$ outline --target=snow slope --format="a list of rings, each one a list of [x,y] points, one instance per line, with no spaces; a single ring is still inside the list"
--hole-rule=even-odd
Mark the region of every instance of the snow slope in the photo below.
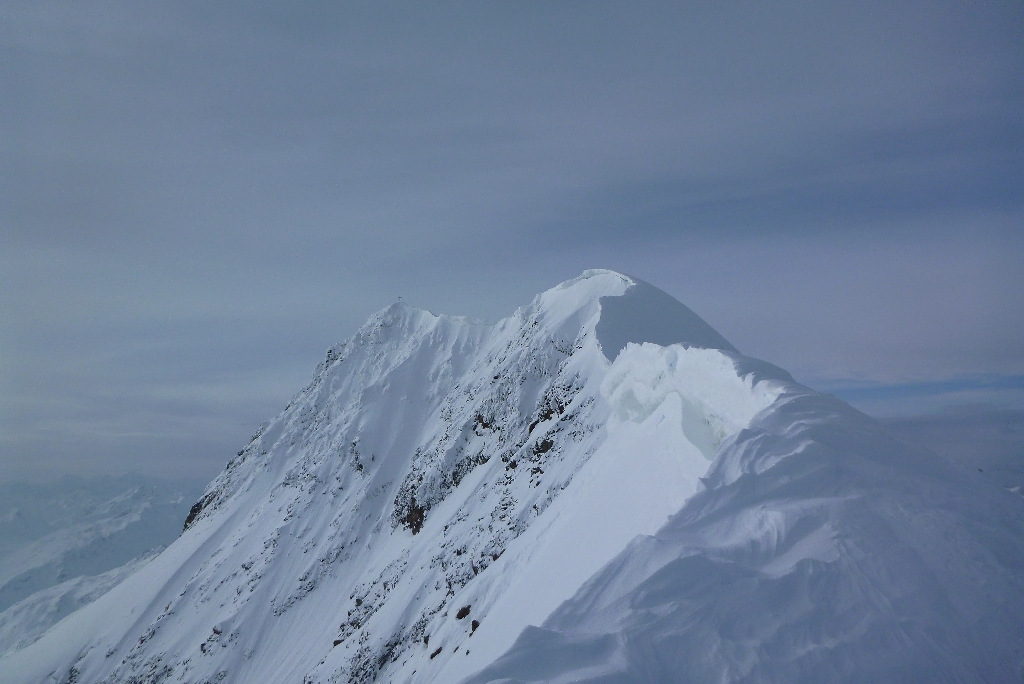
[[[1020,682],[1024,676],[1024,509],[1018,496],[994,486],[976,472],[949,467],[933,455],[909,450],[871,420],[834,398],[791,386],[777,402],[724,445],[701,490],[654,535],[638,537],[538,627],[527,628],[509,652],[465,683],[564,682]]]
[[[64,619],[37,642],[0,660],[3,682],[373,682],[540,681],[842,681],[860,665],[877,661],[875,674],[909,673],[940,647],[954,660],[968,648],[982,654],[953,674],[1020,673],[1008,644],[1020,632],[1020,523],[1002,518],[1020,512],[970,479],[954,492],[959,472],[930,473],[928,457],[898,450],[876,424],[843,404],[796,385],[784,371],[740,354],[691,311],[652,286],[610,271],[590,271],[547,292],[495,326],[394,305],[372,317],[352,339],[329,350],[310,384],[233,459],[192,509],[185,533],[167,550],[98,600]]]

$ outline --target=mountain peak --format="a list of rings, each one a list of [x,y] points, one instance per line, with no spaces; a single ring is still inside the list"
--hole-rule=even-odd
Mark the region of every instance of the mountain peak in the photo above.
[[[98,600],[62,621],[35,644],[0,658],[4,682],[77,681],[282,681],[370,683],[603,681],[714,681],[839,682],[863,671],[865,680],[927,680],[1020,681],[1019,635],[1024,633],[1024,530],[1018,497],[1003,496],[905,449],[870,419],[835,399],[797,385],[781,370],[743,356],[692,310],[650,284],[613,271],[592,270],[550,289],[495,325],[478,325],[397,303],[377,313],[348,341],[332,349],[311,382],[234,457],[197,503],[186,531],[167,550]]]
[[[730,343],[692,310],[662,290],[636,277],[606,269],[589,269],[577,277],[566,281],[539,295],[532,306],[558,318],[569,318],[571,314],[585,311],[590,314],[596,303],[600,314],[595,331],[599,343],[606,358],[612,362],[628,343],[653,343],[662,346],[680,344],[684,346],[739,353]]]

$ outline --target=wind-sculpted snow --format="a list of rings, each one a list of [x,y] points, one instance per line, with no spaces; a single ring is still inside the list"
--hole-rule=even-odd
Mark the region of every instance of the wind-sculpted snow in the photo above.
[[[913,452],[889,437],[871,420],[835,399],[790,386],[790,391],[723,447],[701,490],[655,535],[638,537],[544,622],[523,632],[511,651],[465,683],[584,682],[619,683],[648,682],[1020,682],[1024,673],[1024,514],[1020,499],[967,472],[948,468],[931,455]]]
[[[921,501],[951,500],[940,477],[914,478],[927,460],[901,466],[875,424],[838,402],[800,389],[784,371],[740,355],[688,309],[667,305],[661,291],[610,271],[590,271],[547,292],[495,326],[394,305],[377,314],[351,339],[329,350],[310,383],[232,459],[191,510],[184,534],[167,550],[94,603],[68,617],[37,642],[0,660],[0,670],[10,682],[435,682],[525,680],[677,681],[685,670],[716,681],[791,673],[828,647],[836,673],[850,671],[877,641],[898,637],[915,649],[919,633],[956,635],[961,623],[943,633],[930,602],[935,584],[950,594],[968,570],[920,585],[920,567],[942,575],[949,553],[937,537],[903,540],[894,515],[912,532],[940,523],[958,533],[959,498],[940,514]],[[991,536],[968,541],[976,580],[1011,561],[982,555],[999,527],[991,520],[973,529]],[[625,295],[633,312],[681,318],[621,331],[622,317],[602,329],[603,316]],[[959,610],[973,600],[977,617],[993,617],[992,596],[979,589],[947,600]],[[1017,605],[1012,582],[1001,575],[991,581]],[[919,544],[907,561],[901,545]]]
[[[779,380],[755,382],[755,375],[738,376],[733,358],[712,349],[684,348],[679,345],[661,347],[655,344],[630,345],[618,357],[603,382],[602,391],[612,408],[613,420],[643,422],[671,396],[677,396],[682,405],[682,425],[686,439],[700,450],[708,460],[713,459],[722,441],[746,426],[755,415],[774,401],[782,389]]]
[[[245,681],[386,682],[454,681],[487,664],[510,646],[523,627],[541,621],[638,533],[653,533],[695,490],[717,443],[772,400],[773,393],[737,377],[733,362],[720,352],[691,348],[629,347],[610,365],[594,332],[604,303],[637,287],[636,282],[616,273],[595,270],[540,295],[533,303],[493,326],[394,305],[376,315],[350,340],[329,350],[312,381],[277,418],[261,428],[192,507],[182,539],[106,597],[63,622],[37,644],[4,660],[5,671],[20,673],[14,681]],[[609,415],[643,394],[644,414]],[[741,407],[717,400],[717,385],[728,398],[743,395]],[[643,375],[648,362],[667,375]]]

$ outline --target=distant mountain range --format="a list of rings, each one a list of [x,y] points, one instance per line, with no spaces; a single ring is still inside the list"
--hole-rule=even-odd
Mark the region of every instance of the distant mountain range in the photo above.
[[[69,613],[97,598],[177,538],[190,506],[204,486],[198,482],[149,480],[136,476],[85,479],[67,478],[48,484],[0,484],[0,655],[28,644]]]

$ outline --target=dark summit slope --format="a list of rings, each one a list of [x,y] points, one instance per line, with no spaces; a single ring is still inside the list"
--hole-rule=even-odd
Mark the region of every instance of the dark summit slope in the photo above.
[[[632,283],[623,295],[600,298],[601,317],[596,327],[596,334],[606,357],[612,361],[628,343],[642,343],[647,342],[665,346],[673,344],[739,353],[730,343],[695,313],[677,300],[661,290],[643,281],[630,276]]]

